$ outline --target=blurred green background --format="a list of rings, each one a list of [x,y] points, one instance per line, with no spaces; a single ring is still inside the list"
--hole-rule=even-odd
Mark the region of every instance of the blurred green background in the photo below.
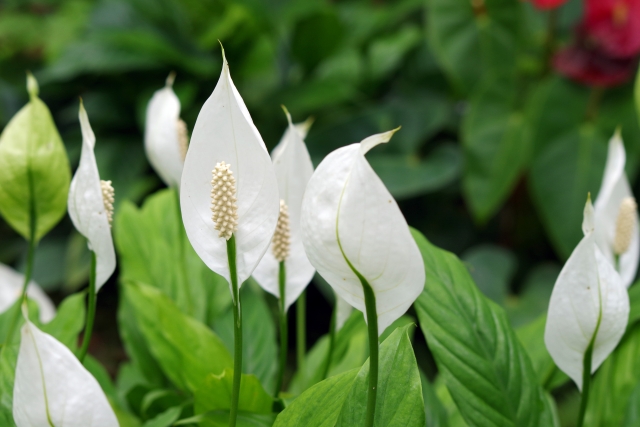
[[[306,140],[315,164],[331,151],[380,131],[403,126],[390,143],[371,151],[367,158],[398,201],[410,225],[422,231],[432,242],[459,255],[466,261],[481,290],[506,308],[515,327],[525,324],[546,310],[549,294],[560,267],[581,236],[580,223],[587,192],[597,195],[605,160],[607,140],[620,125],[628,154],[627,171],[634,184],[640,141],[632,82],[608,90],[591,89],[557,75],[547,66],[551,52],[569,41],[582,13],[581,0],[571,0],[553,19],[526,2],[507,0],[468,1],[464,0],[331,1],[315,0],[4,0],[0,5],[0,129],[26,103],[25,70],[32,70],[41,85],[41,97],[51,110],[66,145],[73,169],[78,162],[81,139],[77,117],[78,97],[82,97],[97,138],[96,154],[102,178],[112,180],[116,191],[116,208],[125,199],[138,203],[163,185],[146,160],[143,147],[144,116],[147,102],[172,70],[177,73],[174,88],[182,104],[182,116],[191,130],[201,106],[216,85],[221,65],[220,40],[224,45],[233,78],[269,150],[279,141],[287,123],[279,105],[286,105],[296,122],[313,115],[315,122]],[[56,300],[86,284],[89,264],[86,244],[67,218],[42,240],[36,259],[34,277]],[[98,339],[104,340],[104,359],[120,360],[126,356],[114,343],[118,336],[113,324],[118,296],[115,275],[99,297]],[[23,268],[26,243],[0,219],[0,262]],[[310,341],[327,330],[330,309],[317,289],[310,290]],[[553,25],[554,40],[549,39],[549,25]]]

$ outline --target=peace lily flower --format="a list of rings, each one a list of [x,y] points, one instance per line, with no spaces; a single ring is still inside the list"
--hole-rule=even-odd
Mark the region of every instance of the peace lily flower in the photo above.
[[[638,221],[637,206],[624,170],[626,159],[626,155],[620,132],[616,131],[609,143],[607,161],[601,186],[595,204],[595,237],[599,248],[607,260],[614,265],[621,276],[624,285],[628,287],[632,284],[637,272],[640,253],[640,236],[637,225]]]
[[[242,358],[242,331],[240,309],[240,286],[251,275],[270,245],[277,223],[280,209],[277,183],[270,157],[242,99],[231,79],[223,49],[223,65],[220,78],[212,94],[202,107],[196,122],[187,154],[181,181],[180,200],[182,216],[188,238],[197,254],[210,269],[224,277],[229,283],[233,299],[234,323],[234,374],[230,413],[230,426],[235,426],[239,399]]]
[[[3,264],[0,264],[0,313],[4,312],[8,309],[21,297],[24,280],[24,275]],[[55,318],[56,310],[54,305],[47,295],[34,281],[30,281],[27,288],[27,296],[36,302],[39,308],[39,318],[42,323],[47,323]]]
[[[87,114],[81,100],[80,104],[79,117],[83,139],[80,162],[77,170],[71,182],[68,201],[68,209],[70,217],[76,229],[87,238],[89,249],[96,255],[96,270],[95,287],[97,292],[113,273],[116,266],[116,260],[111,231],[111,224],[113,216],[114,191],[110,181],[101,181],[94,153],[95,137],[90,125]]]
[[[545,344],[556,365],[574,381],[581,391],[583,388],[583,379],[588,379],[615,348],[623,335],[628,321],[629,307],[628,294],[620,276],[603,254],[596,243],[596,232],[594,232],[594,209],[589,198],[584,211],[583,230],[584,236],[573,252],[563,268],[554,286],[550,301],[545,332]]]
[[[173,90],[172,86],[176,75],[172,72],[167,79],[165,87],[155,92],[148,105],[146,113],[145,142],[145,149],[149,160],[152,166],[168,187],[179,188],[184,163],[189,141],[186,123],[180,119],[180,102]]]
[[[69,349],[50,335],[41,331],[25,317],[26,322],[22,329],[22,337],[17,362],[13,395],[13,416],[17,427],[45,426],[68,427],[119,427],[118,421],[105,395],[97,381],[82,365]]]

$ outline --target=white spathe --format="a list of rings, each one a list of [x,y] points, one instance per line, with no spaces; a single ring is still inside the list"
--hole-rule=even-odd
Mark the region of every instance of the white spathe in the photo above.
[[[184,162],[184,155],[181,146],[179,125],[181,105],[172,87],[174,74],[168,77],[165,87],[155,92],[149,103],[146,111],[145,132],[144,138],[147,157],[153,168],[167,186],[179,189]]]
[[[116,258],[108,215],[104,202],[99,173],[94,153],[95,137],[90,125],[87,114],[81,100],[79,114],[83,140],[79,165],[70,185],[68,200],[68,209],[69,215],[76,229],[87,238],[89,249],[96,254],[96,293],[113,273],[116,266]]]
[[[230,77],[228,65],[223,52],[223,66],[220,78],[212,94],[202,107],[193,130],[182,176],[180,196],[182,216],[188,237],[195,251],[210,269],[226,278],[231,284],[227,252],[227,242],[214,227],[211,209],[211,187],[212,172],[218,162],[227,162],[236,180],[238,225],[235,232],[238,287],[249,278],[270,244],[279,215],[278,186],[270,157],[259,133],[252,121],[248,111]]]
[[[338,295],[345,299],[352,306],[366,314],[363,286],[347,261],[367,280],[375,292],[379,335],[406,311],[422,291],[425,281],[424,264],[418,248],[410,233],[408,226],[396,202],[369,164],[364,155],[373,147],[389,140],[395,130],[367,138],[361,142],[338,149],[328,155],[320,164],[309,182],[303,201],[301,226],[305,250],[312,264]]]
[[[21,295],[24,281],[24,275],[14,270],[8,266],[0,263],[0,313],[4,312],[8,309],[18,300]],[[32,280],[27,287],[27,296],[36,302],[39,308],[39,318],[42,323],[47,323],[55,318],[56,312],[54,304],[43,290]]]
[[[298,298],[312,279],[315,272],[305,253],[300,230],[300,220],[303,196],[308,182],[313,173],[313,165],[303,139],[307,129],[303,127],[306,123],[293,125],[290,115],[286,112],[289,125],[280,143],[274,148],[272,156],[274,168],[277,180],[280,199],[284,200],[288,208],[290,233],[290,246],[289,255],[285,261],[285,311],[289,308]],[[265,290],[279,298],[279,261],[275,258],[272,243],[253,273],[254,277]]]
[[[629,307],[628,294],[620,276],[611,263],[604,256],[596,243],[594,228],[594,210],[589,199],[584,211],[583,231],[584,236],[564,266],[554,286],[550,301],[545,332],[545,344],[556,365],[574,381],[580,390],[582,389],[584,354],[593,339],[593,351],[591,373],[595,371],[615,348],[623,335],[628,321]]]
[[[22,329],[22,337],[17,361],[13,395],[13,416],[17,427],[49,426],[62,427],[119,427],[118,421],[103,391],[97,381],[82,365],[69,349],[50,335],[43,332],[27,320]]]
[[[609,142],[607,160],[601,186],[594,205],[595,213],[595,233],[596,241],[602,253],[609,262],[615,264],[613,249],[616,231],[616,223],[622,200],[628,197],[633,197],[632,191],[625,172],[626,155],[624,145],[618,130]],[[640,232],[636,225],[628,250],[619,257],[619,265],[618,270],[626,287],[632,284],[637,272],[640,253]],[[636,224],[638,224],[638,218],[636,212]]]

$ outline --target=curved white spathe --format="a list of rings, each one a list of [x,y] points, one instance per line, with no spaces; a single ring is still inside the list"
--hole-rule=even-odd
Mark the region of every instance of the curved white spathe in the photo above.
[[[79,114],[83,139],[79,166],[71,182],[68,199],[68,209],[69,215],[76,229],[87,238],[89,249],[96,254],[96,293],[113,273],[116,266],[116,260],[110,224],[104,202],[99,173],[94,153],[95,137],[90,125],[87,114],[81,100]]]
[[[227,62],[223,55],[223,66],[220,78],[212,94],[202,107],[194,127],[184,166],[180,194],[182,217],[189,240],[199,256],[210,269],[226,278],[230,282],[230,276],[225,239],[219,236],[212,219],[211,204],[211,188],[212,171],[218,163],[223,161],[228,164],[236,180],[238,224],[235,235],[237,256],[237,270],[239,286],[250,276],[269,246],[276,226],[279,213],[278,187],[271,160],[261,137],[253,123],[246,107],[231,79]]]
[[[366,160],[365,153],[373,147],[389,140],[395,131],[370,136],[361,142],[338,149],[328,155],[318,167],[308,184],[303,202],[301,226],[305,250],[312,264],[334,290],[352,306],[366,314],[363,287],[357,276],[348,265],[346,258],[372,287],[376,297],[379,334],[406,311],[422,291],[425,281],[424,264],[418,248],[409,231],[408,225],[394,199]]]
[[[613,246],[615,240],[616,224],[621,203],[623,199],[633,196],[625,171],[626,153],[619,131],[616,132],[609,142],[607,161],[601,186],[594,205],[595,213],[595,236],[598,246],[607,260],[615,266]],[[636,225],[630,245],[627,251],[619,256],[618,270],[626,287],[632,284],[636,276],[640,254],[640,231]],[[638,224],[638,218],[636,213],[636,224]]]
[[[306,129],[300,125],[293,125],[290,115],[286,112],[289,125],[280,143],[274,148],[272,158],[278,185],[280,199],[284,200],[288,208],[290,232],[290,248],[289,255],[285,262],[285,311],[289,308],[298,298],[312,279],[315,272],[305,253],[300,230],[300,219],[303,197],[307,184],[313,173],[313,165],[305,144],[300,129],[306,134]],[[253,273],[254,277],[264,289],[279,298],[279,262],[274,256],[272,243]]]
[[[27,320],[22,329],[22,337],[17,361],[13,395],[13,416],[17,427],[49,426],[62,427],[119,427],[118,421],[103,391],[97,381],[82,365],[69,349],[50,335],[43,332]]]
[[[592,374],[614,349],[624,334],[628,320],[629,302],[628,294],[620,276],[598,248],[595,240],[593,207],[589,199],[584,214],[583,230],[584,236],[564,266],[554,286],[550,301],[545,332],[545,344],[556,365],[570,377],[582,389],[584,355],[592,340],[594,344],[591,369]]]
[[[21,294],[24,281],[24,275],[14,270],[10,267],[0,263],[0,313],[4,312],[12,306],[17,301]],[[36,302],[39,308],[39,320],[43,323],[47,323],[55,318],[56,312],[54,304],[43,290],[32,280],[27,287],[27,296]]]
[[[165,87],[155,92],[149,103],[146,111],[145,132],[144,140],[146,153],[151,165],[167,186],[179,189],[184,162],[184,158],[181,148],[178,125],[181,107],[180,102],[172,88],[174,74],[167,77],[167,83]]]

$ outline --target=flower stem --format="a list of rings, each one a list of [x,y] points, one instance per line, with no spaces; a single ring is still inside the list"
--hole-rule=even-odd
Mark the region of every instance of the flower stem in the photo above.
[[[583,363],[583,377],[582,392],[579,413],[578,418],[577,427],[582,427],[584,422],[585,415],[589,397],[591,378],[591,370],[594,340],[592,340],[587,349],[584,356]]]
[[[365,278],[354,269],[363,286],[367,319],[368,334],[370,355],[369,375],[369,379],[366,414],[365,427],[372,427],[374,423],[375,412],[377,396],[379,351],[378,336],[378,324],[376,302],[375,295],[372,288]]]
[[[329,346],[327,356],[323,370],[322,378],[323,380],[327,378],[331,363],[334,350],[336,329],[337,305],[337,300],[336,305],[333,310],[330,323],[329,342]]]
[[[236,264],[236,253],[235,234],[227,241],[227,251],[233,298],[234,330],[234,371],[229,422],[229,427],[235,427],[236,423],[238,408],[242,369],[242,319],[240,303],[240,296]]]
[[[286,303],[286,285],[285,287],[286,279],[286,270],[284,261],[279,262],[279,292],[280,296],[279,300],[280,316],[280,343],[279,366],[278,374],[274,396],[277,397],[282,387],[287,359],[288,340]]]
[[[304,372],[306,349],[306,290],[301,294],[296,303],[296,344],[297,362],[298,372]]]
[[[16,310],[11,320],[4,345],[2,350],[12,343],[13,337],[21,312],[21,306],[26,300],[26,294],[28,287],[32,275],[35,252],[36,244],[35,240],[32,236],[29,240],[27,256],[27,261],[23,284],[20,297],[16,306]],[[33,232],[30,234],[33,236]]]
[[[87,315],[86,324],[83,336],[83,340],[81,348],[78,354],[78,360],[82,363],[87,354],[93,329],[95,317],[97,296],[95,283],[96,277],[96,256],[95,252],[91,251],[91,265],[89,281],[89,291],[87,306]]]

